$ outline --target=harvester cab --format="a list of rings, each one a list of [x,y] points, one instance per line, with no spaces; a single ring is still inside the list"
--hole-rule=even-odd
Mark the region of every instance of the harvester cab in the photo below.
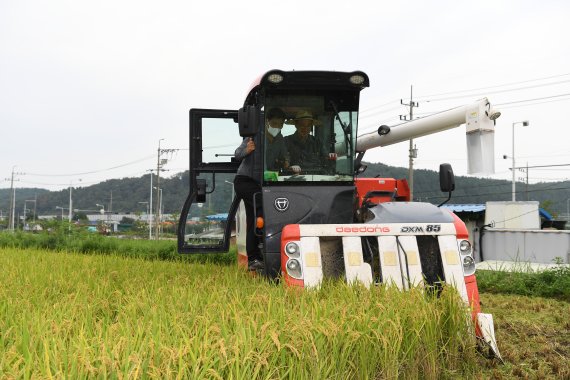
[[[266,276],[275,277],[281,273],[281,239],[284,226],[292,224],[316,224],[353,223],[355,212],[355,152],[360,90],[368,86],[368,77],[362,72],[345,73],[333,72],[293,72],[271,71],[262,76],[252,87],[242,108],[238,110],[216,110],[190,109],[190,191],[182,212],[178,232],[178,249],[183,253],[227,252],[233,231],[236,235],[239,264],[247,263],[245,248],[245,223],[243,213],[238,213],[239,205],[233,195],[233,180],[239,165],[233,154],[245,136],[255,141],[253,178],[261,184],[262,191],[255,198],[257,217],[263,219],[263,226],[257,231],[264,256]],[[267,110],[280,109],[286,117],[281,134],[291,149],[287,153],[286,162],[279,162],[272,150],[266,117]],[[310,119],[308,145],[295,145],[300,134],[295,124],[300,116]]]
[[[262,190],[254,196],[258,238],[265,266],[262,273],[271,278],[280,277],[289,286],[318,287],[324,278],[341,278],[348,282],[359,282],[366,286],[383,283],[405,290],[417,286],[436,288],[446,284],[454,286],[471,310],[478,336],[490,345],[497,355],[492,316],[481,313],[475,273],[475,263],[465,224],[453,213],[430,203],[410,202],[410,192],[406,180],[386,178],[357,178],[364,168],[361,161],[366,150],[466,125],[469,169],[474,172],[493,171],[493,136],[495,120],[499,115],[486,99],[422,119],[390,127],[382,126],[375,132],[356,137],[360,91],[369,86],[369,79],[364,72],[281,71],[273,70],[260,77],[250,89],[242,108],[234,110],[190,109],[190,190],[182,211],[178,227],[178,249],[180,253],[228,252],[231,240],[235,239],[239,266],[247,266],[245,208],[233,193],[233,180],[240,165],[233,153],[245,137],[255,141],[252,178],[260,184]],[[287,152],[285,160],[276,156],[271,143],[276,131],[269,129],[268,114],[277,108],[285,121],[281,132]],[[441,190],[450,193],[454,189],[453,172],[448,164],[440,167]]]

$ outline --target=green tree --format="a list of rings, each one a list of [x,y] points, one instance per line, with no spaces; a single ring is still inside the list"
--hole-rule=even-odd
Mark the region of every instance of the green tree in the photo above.
[[[134,224],[135,222],[135,220],[136,219],[125,216],[121,219],[120,223],[123,224]]]
[[[551,200],[545,200],[539,203],[540,207],[540,208],[544,209],[554,217],[558,217],[558,213],[553,209],[554,207],[554,202]]]
[[[85,212],[76,212],[75,214],[74,212],[72,219],[73,221],[85,223],[88,222],[88,218]]]

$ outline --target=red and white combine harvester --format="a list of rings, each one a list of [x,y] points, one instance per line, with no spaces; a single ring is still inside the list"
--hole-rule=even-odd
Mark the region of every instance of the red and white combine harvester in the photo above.
[[[270,278],[280,277],[288,286],[318,287],[324,278],[342,278],[351,283],[357,281],[368,287],[374,284],[392,284],[404,290],[417,286],[441,287],[444,283],[454,287],[471,309],[477,335],[499,356],[495,340],[492,315],[481,313],[475,270],[475,263],[465,224],[452,212],[429,203],[411,202],[407,181],[387,178],[357,178],[366,168],[361,162],[365,151],[453,128],[466,124],[469,172],[492,172],[494,168],[494,124],[500,113],[493,110],[487,99],[392,127],[380,126],[377,131],[357,137],[360,90],[369,86],[369,79],[364,72],[286,71],[272,70],[261,76],[253,85],[240,110],[190,109],[190,190],[182,211],[178,229],[178,249],[180,253],[228,252],[235,222],[239,265],[247,265],[245,215],[243,204],[233,196],[233,180],[239,165],[233,153],[245,136],[255,140],[253,176],[262,190],[254,196],[258,235],[265,266],[262,273]],[[313,144],[320,144],[317,150],[324,156],[322,160],[307,161],[293,172],[288,168],[275,169],[270,159],[266,113],[276,107],[285,114],[285,125],[281,132],[286,139],[295,132],[294,120],[301,115],[311,115]],[[440,166],[440,188],[450,196],[455,187],[452,169],[447,163]]]

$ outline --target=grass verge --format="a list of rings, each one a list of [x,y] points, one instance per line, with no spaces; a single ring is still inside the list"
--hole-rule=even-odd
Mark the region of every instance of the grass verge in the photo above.
[[[570,267],[566,266],[561,266],[541,271],[516,272],[477,270],[477,279],[479,291],[490,293],[517,294],[519,295],[545,297],[563,300],[570,302]]]
[[[33,233],[17,232],[13,233],[5,232],[0,233],[0,247],[6,248],[25,249],[35,248],[45,250],[74,252],[87,254],[114,255],[151,260],[181,261],[203,263],[208,262],[220,264],[233,264],[236,259],[235,249],[225,254],[182,255],[177,253],[176,241],[170,240],[150,240],[123,239],[105,236],[72,229],[71,233],[64,231]]]

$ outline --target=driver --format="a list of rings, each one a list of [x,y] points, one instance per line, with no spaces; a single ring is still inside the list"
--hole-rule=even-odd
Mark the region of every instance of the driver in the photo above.
[[[272,108],[267,112],[266,121],[266,137],[267,141],[266,148],[266,162],[267,170],[278,171],[276,172],[287,171],[290,169],[289,164],[289,155],[285,145],[284,137],[281,133],[286,116],[283,110],[279,108]]]
[[[330,160],[336,159],[336,154],[332,153],[328,154],[321,141],[316,137],[310,134],[316,121],[311,112],[305,110],[297,113],[293,121],[297,131],[292,135],[285,137],[285,141],[290,157],[291,170],[296,173],[304,171],[309,171],[328,172],[330,168]]]

